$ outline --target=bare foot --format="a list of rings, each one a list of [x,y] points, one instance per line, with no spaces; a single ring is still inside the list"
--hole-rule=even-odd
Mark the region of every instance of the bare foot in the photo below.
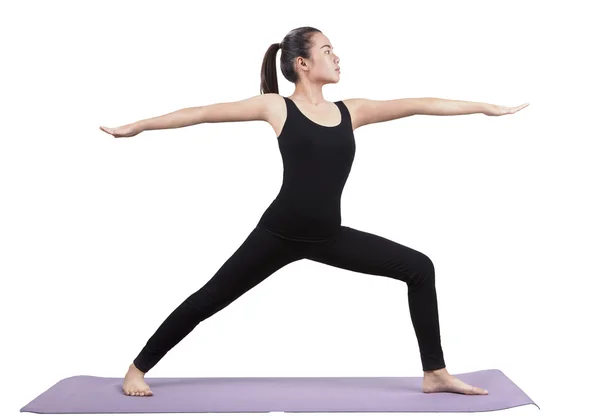
[[[488,391],[484,389],[470,385],[449,374],[445,368],[440,370],[428,371],[425,372],[422,388],[424,393],[447,392],[471,395],[487,395]]]
[[[137,368],[134,364],[131,364],[125,377],[122,387],[124,394],[134,396],[152,396],[153,394],[148,384],[144,380],[144,373]]]

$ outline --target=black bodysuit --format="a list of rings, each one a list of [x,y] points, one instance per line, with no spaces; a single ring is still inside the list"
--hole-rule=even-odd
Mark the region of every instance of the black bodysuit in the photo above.
[[[134,360],[134,365],[143,372],[149,371],[171,349],[201,322],[224,308],[284,266],[305,259],[364,274],[390,277],[407,284],[408,300],[412,323],[417,337],[423,371],[445,368],[439,328],[434,266],[430,258],[418,251],[378,235],[341,225],[340,204],[341,194],[351,169],[355,151],[355,144],[349,110],[342,101],[335,102],[341,113],[341,121],[337,126],[329,127],[317,124],[306,117],[290,98],[284,97],[287,109],[286,120],[278,140],[284,164],[284,177],[280,192],[245,240],[210,279],[181,303],[158,328]],[[375,288],[364,295],[370,303],[378,295]],[[356,298],[356,308],[362,308],[365,300]],[[345,295],[341,287],[335,296]]]
[[[335,102],[341,113],[341,120],[339,124],[331,127],[317,124],[304,115],[291,99],[284,97],[287,109],[287,116],[278,141],[284,167],[283,182],[279,193],[260,219],[258,224],[274,234],[294,241],[323,241],[331,238],[341,225],[340,203],[342,192],[350,172],[355,153],[355,143],[349,111],[342,101]]]

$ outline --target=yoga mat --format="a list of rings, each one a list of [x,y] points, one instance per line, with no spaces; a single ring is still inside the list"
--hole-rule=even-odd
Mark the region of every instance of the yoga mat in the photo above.
[[[504,409],[531,404],[537,405],[500,370],[492,369],[453,375],[467,383],[488,390],[489,395],[468,395],[452,393],[423,393],[421,389],[423,377],[317,377],[203,378],[144,378],[155,395],[151,396],[127,396],[122,391],[123,378],[110,378],[90,376],[75,376],[63,379],[22,408],[21,412],[62,414],[73,413],[211,413],[326,412],[479,412]]]

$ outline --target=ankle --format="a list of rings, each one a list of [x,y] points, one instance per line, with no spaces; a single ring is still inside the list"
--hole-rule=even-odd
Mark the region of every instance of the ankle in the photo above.
[[[140,370],[132,363],[129,367],[129,371],[133,372],[142,376],[144,376],[145,373]]]
[[[424,375],[427,376],[434,376],[447,375],[448,373],[447,368],[444,367],[444,368],[433,370],[424,371]]]

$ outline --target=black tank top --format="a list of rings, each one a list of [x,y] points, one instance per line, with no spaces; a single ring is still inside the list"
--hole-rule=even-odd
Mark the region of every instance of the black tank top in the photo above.
[[[342,101],[334,102],[341,112],[341,122],[335,126],[326,126],[315,123],[303,114],[291,99],[283,97],[286,104],[287,115],[280,134],[277,138],[284,166],[283,182],[279,194],[263,214],[258,224],[272,233],[286,239],[301,241],[316,242],[328,240],[341,227],[341,218],[340,205],[342,192],[350,172],[355,153],[355,142],[349,110]]]

